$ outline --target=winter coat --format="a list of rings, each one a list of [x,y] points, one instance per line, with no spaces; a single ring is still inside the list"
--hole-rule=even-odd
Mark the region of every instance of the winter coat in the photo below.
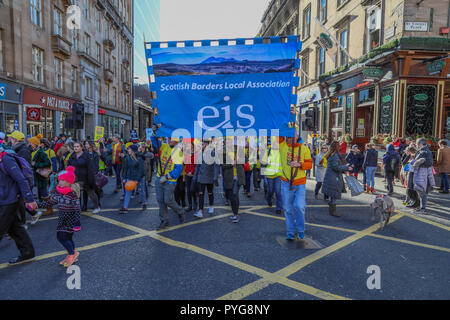
[[[362,166],[363,170],[364,170],[368,167],[377,167],[378,163],[378,152],[374,149],[368,149],[365,153],[364,160]]]
[[[421,163],[421,168],[425,168],[432,167],[433,163],[433,156],[428,146],[424,146],[417,152],[416,157],[415,156],[416,161],[420,159],[425,159],[425,163],[424,161],[422,165]]]
[[[435,182],[432,167],[419,167],[418,169],[414,171],[414,190],[421,193],[428,193],[432,190],[435,185]]]
[[[67,194],[63,194],[59,192],[55,192],[51,194],[49,199],[45,201],[40,202],[39,205],[40,208],[48,208],[55,205],[58,207],[58,218],[57,231],[74,232],[74,228],[80,228],[81,225],[80,220],[81,213],[79,197],[72,191]]]
[[[327,168],[323,165],[325,164],[323,162],[321,166],[320,162],[324,157],[325,153],[320,152],[315,158],[316,172],[316,181],[319,182],[323,182],[326,171]],[[325,158],[324,162],[327,160]]]
[[[13,204],[19,201],[19,197],[23,197],[27,203],[33,202],[33,194],[27,181],[19,167],[17,161],[11,156],[4,153],[0,155],[3,166],[0,170],[0,206]]]
[[[93,159],[85,150],[78,158],[75,152],[69,157],[68,165],[75,167],[76,182],[81,182],[90,186],[94,186],[95,180],[95,165],[93,165]],[[98,170],[98,165],[97,168]]]
[[[210,164],[206,163],[204,157],[201,164],[197,164],[195,168],[194,177],[194,181],[198,183],[205,184],[213,184],[218,178],[219,171],[219,167],[216,163]],[[211,154],[212,157],[216,156],[214,150]]]
[[[442,149],[438,149],[437,156],[436,168],[439,173],[450,173],[450,147],[446,146]]]
[[[32,151],[31,151],[30,147],[25,144],[25,142],[20,142],[13,146],[12,145],[12,150],[20,157],[24,158],[27,162],[31,164],[32,159],[31,156]]]
[[[222,172],[224,179],[224,188],[227,190],[232,189],[234,184],[234,168],[236,168],[236,171],[238,183],[239,186],[245,185],[246,180],[244,166],[243,164],[237,164],[235,165],[226,163],[227,159],[226,152],[223,152],[224,156],[223,164],[221,165],[222,167]]]
[[[150,152],[142,153],[143,152],[138,152],[137,155],[142,158],[144,166],[144,173],[146,181],[149,181],[152,176],[151,166],[151,162],[154,157],[154,154]]]
[[[353,151],[350,151],[346,157],[346,162],[347,162],[349,166],[354,165],[354,168],[352,172],[357,173],[360,171],[363,164],[364,159],[363,155],[359,152],[355,154]]]
[[[36,152],[33,158],[32,157],[34,175],[34,179],[36,187],[40,188],[49,186],[49,180],[43,177],[39,174],[37,173],[37,169],[47,168],[52,167],[52,164],[48,156],[41,147],[36,151]]]
[[[322,187],[322,192],[323,194],[336,199],[341,199],[341,194],[344,187],[344,181],[342,173],[349,170],[349,166],[343,165],[339,155],[336,153],[332,155],[327,159],[327,167]]]
[[[400,163],[400,157],[399,153],[395,150],[394,145],[390,144],[389,144],[387,148],[387,151],[383,157],[383,163],[385,166],[385,171],[395,172],[398,168]],[[395,166],[393,169],[391,166],[393,160],[397,161],[396,162]]]
[[[138,182],[141,180],[144,175],[144,161],[142,157],[136,156],[136,159],[131,158],[131,156],[127,154],[123,162],[123,179],[133,180],[134,181]]]

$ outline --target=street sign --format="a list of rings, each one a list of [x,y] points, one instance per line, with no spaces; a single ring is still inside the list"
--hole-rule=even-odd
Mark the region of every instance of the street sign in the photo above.
[[[445,61],[439,60],[441,61],[435,61],[427,66],[427,70],[430,75],[440,73],[445,66]]]
[[[405,31],[423,32],[427,32],[428,30],[428,22],[405,22]]]

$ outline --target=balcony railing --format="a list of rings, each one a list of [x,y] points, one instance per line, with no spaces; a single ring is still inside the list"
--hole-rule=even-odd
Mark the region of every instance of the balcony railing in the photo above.
[[[71,55],[71,49],[72,43],[63,37],[59,35],[52,35],[51,42],[52,49],[54,53],[58,53],[61,54],[67,58]]]

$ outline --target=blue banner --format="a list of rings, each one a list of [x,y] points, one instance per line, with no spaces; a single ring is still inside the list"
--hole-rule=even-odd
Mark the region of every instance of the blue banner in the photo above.
[[[0,83],[0,100],[5,100],[6,98],[6,84]]]
[[[297,102],[291,91],[295,81],[294,72],[298,42],[283,43],[246,45],[194,47],[196,46],[183,47],[153,48],[147,52],[147,57],[151,57],[153,64],[149,68],[149,74],[155,76],[155,82],[150,84],[151,91],[156,91],[157,101],[153,105],[159,110],[155,122],[162,125],[158,132],[158,136],[171,136],[175,130],[184,129],[193,137],[202,138],[205,132],[217,130],[224,136],[229,134],[231,130],[269,130],[286,128],[296,119],[291,113],[291,105]]]

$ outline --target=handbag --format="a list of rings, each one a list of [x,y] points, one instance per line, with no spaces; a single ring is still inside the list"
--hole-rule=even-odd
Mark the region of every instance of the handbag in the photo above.
[[[46,179],[50,179],[49,178],[52,173],[52,168],[50,167],[46,167],[48,168],[40,168],[36,169],[36,173],[37,173],[41,176]]]
[[[108,182],[108,178],[101,173],[102,172],[97,172],[97,174],[95,176],[95,185],[100,189],[102,189]]]
[[[354,176],[348,175],[345,178],[345,180],[351,192],[351,196],[354,197],[359,195],[363,193],[364,191],[364,189],[362,185]]]

